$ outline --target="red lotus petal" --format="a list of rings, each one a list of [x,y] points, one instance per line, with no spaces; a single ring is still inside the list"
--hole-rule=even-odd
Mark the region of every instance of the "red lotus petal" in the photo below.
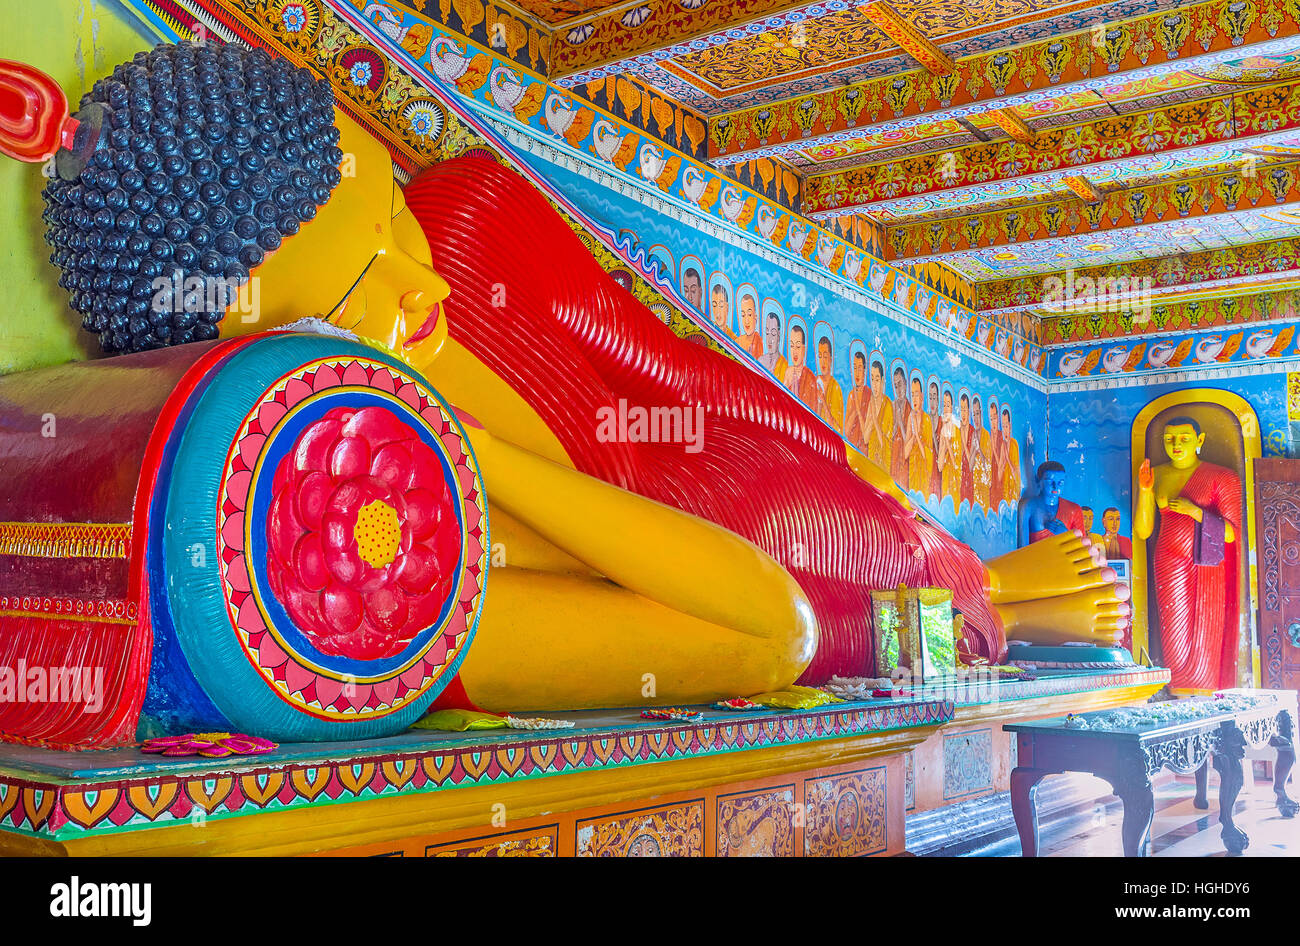
[[[335,544],[330,537],[337,530],[327,524],[326,537],[323,547],[325,565],[338,582],[351,586],[355,585],[362,577],[364,565],[355,548],[355,543],[341,546]]]
[[[269,511],[267,525],[267,533],[268,543],[274,556],[287,567],[292,567],[292,554],[298,540],[304,530],[297,516],[291,494],[284,492],[275,496]]]
[[[345,436],[363,438],[375,448],[391,442],[409,440],[413,434],[412,430],[387,408],[379,407],[366,407],[357,411],[347,423],[343,432]]]
[[[338,439],[342,424],[339,420],[327,416],[309,426],[300,436],[293,453],[295,469],[302,472],[323,471],[327,469],[329,455]]]
[[[371,476],[382,482],[396,493],[406,490],[413,470],[413,465],[410,451],[401,443],[389,443],[378,450],[372,460],[370,467]]]
[[[405,523],[416,540],[425,539],[432,535],[439,523],[442,509],[433,493],[425,489],[414,489],[404,493],[405,507]]]
[[[327,626],[321,606],[321,593],[307,590],[291,580],[286,584],[284,604],[291,618],[299,629],[310,634],[320,634],[326,632]]]
[[[390,588],[381,588],[365,596],[366,611],[374,625],[390,636],[399,634],[403,630],[408,612],[408,608],[405,597]]]
[[[283,600],[284,596],[285,580],[285,571],[282,565],[272,555],[267,562],[267,574],[272,593],[278,598]]]
[[[439,574],[436,561],[430,549],[423,544],[416,544],[400,558],[396,568],[395,577],[399,587],[411,594],[426,594]]]
[[[407,623],[413,635],[429,627],[437,620],[446,596],[433,593],[427,593],[412,598],[409,603]]]
[[[338,584],[332,584],[322,595],[325,618],[329,633],[337,640],[339,635],[348,635],[354,633],[361,623],[364,609],[362,596],[348,587]]]
[[[420,488],[431,490],[437,498],[439,485],[444,483],[443,468],[438,458],[428,446],[421,441],[412,445],[412,474],[409,486],[413,489]]]
[[[317,533],[307,533],[297,544],[294,555],[294,563],[297,576],[303,587],[315,591],[323,590],[329,581],[330,572],[326,564],[320,537]]]
[[[300,478],[294,486],[297,501],[296,506],[299,521],[309,530],[320,530],[322,523],[322,518],[328,502],[335,489],[333,482],[328,474],[317,471],[313,471]]]
[[[271,485],[272,495],[278,494],[283,491],[296,474],[292,461],[292,454],[283,457],[276,469]]]
[[[370,448],[366,441],[359,437],[348,437],[344,436],[332,449],[329,456],[329,471],[336,481],[348,480],[366,474],[370,466]]]
[[[432,544],[433,552],[441,572],[450,573],[455,569],[459,559],[462,538],[459,525],[452,517],[443,521],[434,538]]]
[[[393,567],[392,563],[381,568],[375,568],[361,559],[361,571],[358,577],[351,585],[359,592],[367,595],[389,586],[390,582],[390,573]]]
[[[331,520],[336,520],[345,525],[347,532],[347,540],[351,540],[351,534],[360,508],[374,499],[373,490],[366,489],[366,482],[357,478],[345,482],[335,488],[327,504],[322,521],[322,528],[329,529]],[[327,540],[327,544],[331,544],[331,540]]]

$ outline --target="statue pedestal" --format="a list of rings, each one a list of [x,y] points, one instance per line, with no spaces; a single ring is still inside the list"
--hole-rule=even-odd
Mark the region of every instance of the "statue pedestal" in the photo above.
[[[905,762],[912,750],[973,728],[1001,732],[1000,721],[1140,701],[1168,680],[1165,671],[1145,669],[1131,674],[1079,674],[994,686],[994,694],[921,692],[914,698],[839,704],[814,710],[729,713],[707,709],[701,722],[666,724],[642,720],[635,709],[563,714],[577,724],[571,730],[438,733],[420,730],[363,742],[284,745],[269,755],[228,759],[164,758],[128,749],[67,753],[11,745],[0,747],[0,854],[354,854],[412,856],[471,855],[893,855],[905,850]]]

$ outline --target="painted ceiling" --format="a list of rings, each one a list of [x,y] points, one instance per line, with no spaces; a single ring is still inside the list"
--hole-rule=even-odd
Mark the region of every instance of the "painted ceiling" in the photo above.
[[[561,89],[559,121],[572,112],[562,97],[583,100],[816,223],[985,314],[1043,321],[1045,340],[1055,337],[1042,285],[1072,271],[1162,275],[1156,290],[1162,304],[1194,306],[1266,289],[1295,296],[1289,310],[1300,311],[1300,250],[1273,254],[1270,246],[1300,247],[1300,0],[741,0],[405,0],[404,6]]]

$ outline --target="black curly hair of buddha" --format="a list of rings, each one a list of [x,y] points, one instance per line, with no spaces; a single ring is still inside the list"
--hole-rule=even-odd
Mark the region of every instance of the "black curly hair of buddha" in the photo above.
[[[51,261],[63,271],[58,284],[70,292],[70,302],[106,352],[132,352],[217,337],[220,319],[253,269],[317,213],[341,178],[332,88],[307,70],[257,48],[209,43],[162,45],[119,66],[83,97],[77,117],[91,116],[100,136],[77,174],[53,178],[44,191],[46,239],[53,249]]]

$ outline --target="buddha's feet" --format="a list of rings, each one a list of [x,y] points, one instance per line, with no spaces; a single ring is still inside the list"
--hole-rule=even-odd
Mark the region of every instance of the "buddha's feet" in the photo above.
[[[1005,604],[997,606],[1008,639],[1046,645],[1056,645],[1072,642],[1090,642],[1102,645],[1112,645],[1120,643],[1131,619],[1131,607],[1128,601],[1129,593],[1127,586],[1110,583],[1071,594]]]
[[[1077,531],[1050,537],[1013,551],[986,563],[990,601],[999,606],[1048,598],[1058,598],[1090,590],[1112,586],[1116,579],[1115,571],[1102,563],[1100,549]]]

